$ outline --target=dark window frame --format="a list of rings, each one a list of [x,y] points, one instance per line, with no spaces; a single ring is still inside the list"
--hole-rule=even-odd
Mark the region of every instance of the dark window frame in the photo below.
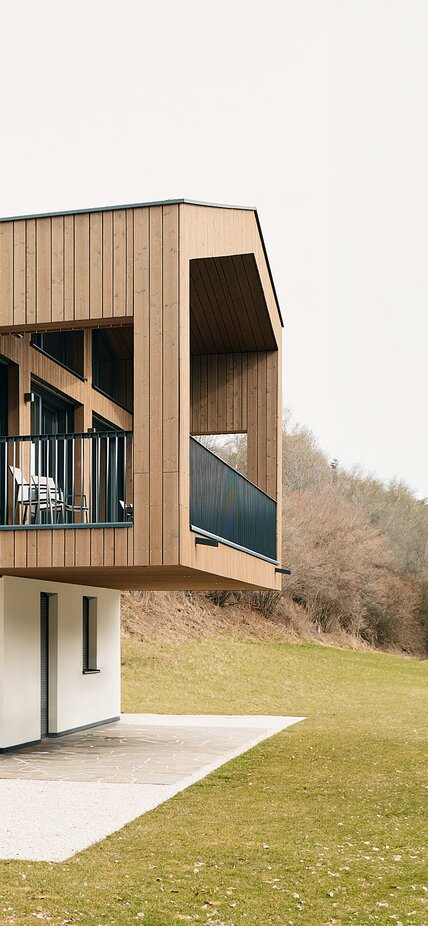
[[[86,675],[93,674],[99,674],[100,670],[97,666],[98,621],[97,606],[97,598],[88,596],[83,596],[82,603],[82,674]]]
[[[92,388],[96,391],[108,398],[117,405],[131,414],[133,413],[133,399],[132,395],[129,405],[124,403],[119,393],[119,388],[120,378],[118,372],[118,365],[121,361],[115,352],[109,340],[107,332],[102,328],[97,328],[92,330]],[[111,382],[107,384],[103,377],[105,370],[101,373],[100,354],[99,346],[101,346],[109,356],[107,362],[111,363],[112,369],[110,372]]]
[[[34,332],[31,337],[31,347],[50,359],[63,369],[75,376],[83,382],[87,382],[87,377],[85,377],[84,360],[84,329],[71,329],[70,331],[64,330],[40,332]],[[62,335],[79,334],[82,333],[82,347],[81,345],[83,370],[81,372],[69,365],[49,351],[43,344],[43,338],[50,335]],[[40,338],[42,343],[36,343],[35,338]]]

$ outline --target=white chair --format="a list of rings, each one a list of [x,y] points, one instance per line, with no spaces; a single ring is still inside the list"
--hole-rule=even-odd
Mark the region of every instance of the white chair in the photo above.
[[[34,519],[36,523],[40,523],[40,512],[49,512],[52,522],[55,514],[58,521],[60,514],[64,515],[64,498],[62,489],[57,486],[53,478],[48,476],[34,475],[31,477],[30,508],[30,520]]]
[[[28,511],[31,504],[31,487],[29,483],[25,482],[22,472],[20,468],[9,465],[9,469],[15,482],[15,503],[14,508],[13,523],[17,523],[17,516],[18,506],[22,505],[22,523],[25,524]]]

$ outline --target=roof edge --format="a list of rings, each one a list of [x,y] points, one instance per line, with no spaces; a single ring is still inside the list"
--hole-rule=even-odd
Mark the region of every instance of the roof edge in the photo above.
[[[183,198],[145,202],[122,204],[87,208],[41,213],[4,217],[0,217],[0,223],[46,218],[113,211],[171,205],[180,205],[184,204],[205,207],[243,211],[250,211],[254,213],[271,284],[281,324],[284,328],[282,315],[267,252],[258,214],[256,207],[214,203],[194,200]]]
[[[197,201],[185,198],[170,199],[155,201],[130,203],[95,207],[83,208],[40,213],[18,215],[14,216],[0,217],[0,223],[14,221],[54,217],[111,211],[118,211],[126,209],[146,208],[160,206],[186,204],[206,207],[237,210],[244,211],[256,211],[255,206],[243,206],[237,205]]]

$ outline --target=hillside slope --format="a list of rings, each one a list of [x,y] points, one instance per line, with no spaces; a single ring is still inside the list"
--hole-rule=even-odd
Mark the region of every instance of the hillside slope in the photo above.
[[[306,642],[310,641],[352,649],[369,649],[369,643],[360,637],[339,627],[328,633],[314,622],[303,608],[285,596],[274,602],[272,613],[267,614],[264,594],[230,593],[220,605],[213,597],[199,593],[173,592],[125,592],[122,596],[121,613],[123,638],[146,642],[166,642],[217,639],[230,639],[263,642]],[[396,651],[397,647],[388,647]]]

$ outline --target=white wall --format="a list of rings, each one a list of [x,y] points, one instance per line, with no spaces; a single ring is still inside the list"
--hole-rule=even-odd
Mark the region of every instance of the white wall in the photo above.
[[[57,733],[116,717],[120,712],[120,595],[119,591],[12,577],[3,577],[0,581],[0,749],[40,739],[40,593],[44,592],[54,596],[50,600],[49,690],[49,733]],[[99,674],[84,675],[82,671],[82,600],[84,595],[97,598],[98,662]]]

